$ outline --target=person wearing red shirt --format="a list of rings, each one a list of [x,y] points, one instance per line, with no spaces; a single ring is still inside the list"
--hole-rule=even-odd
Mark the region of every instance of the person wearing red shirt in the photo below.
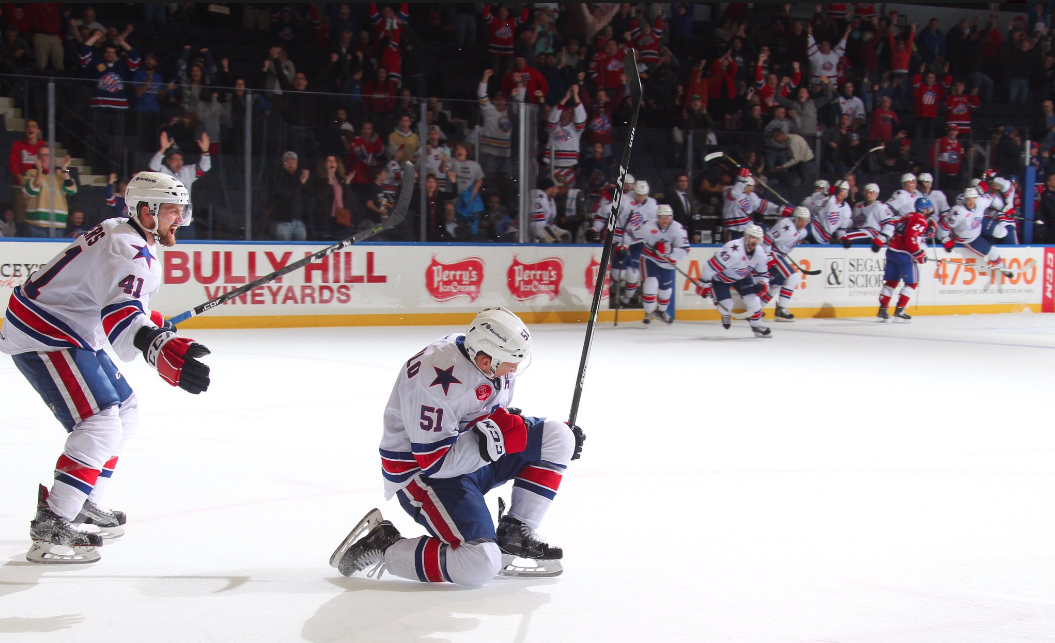
[[[586,138],[587,145],[601,144],[604,148],[604,156],[611,154],[611,146],[613,142],[613,131],[614,111],[623,101],[627,90],[624,76],[624,84],[611,99],[604,89],[598,89],[593,99],[587,91],[581,91],[581,101],[587,113]]]
[[[636,18],[631,20],[631,36],[634,47],[637,52],[639,63],[643,63],[650,69],[654,67],[659,63],[660,57],[659,51],[664,23],[662,5],[659,5],[658,14],[653,24],[649,25],[646,21],[640,21]]]
[[[965,84],[961,79],[954,84],[951,92],[945,98],[944,103],[947,114],[946,119],[947,123],[957,125],[960,132],[970,135],[971,129],[971,112],[980,106],[977,86],[972,89],[970,95],[964,94]]]
[[[763,114],[769,114],[772,108],[777,105],[776,96],[787,98],[789,94],[789,84],[786,83],[778,86],[778,78],[775,73],[771,73],[763,80],[764,66],[768,58],[768,54],[763,52],[759,56],[758,62],[755,67],[755,83],[757,87]],[[794,63],[794,75],[791,79],[790,86],[798,86],[801,80],[801,73],[798,61]]]
[[[363,97],[364,113],[370,116],[375,122],[379,129],[386,130],[391,129],[389,121],[393,120],[396,99],[399,92],[397,83],[388,76],[387,69],[379,66],[376,73],[376,80],[367,83],[364,88]]]
[[[868,136],[870,140],[879,140],[887,144],[893,136],[895,126],[899,125],[899,120],[897,114],[891,109],[892,99],[888,96],[883,96],[880,100],[879,105],[873,112],[871,125]]]
[[[936,146],[931,147],[930,159],[932,165],[936,163],[941,175],[940,184],[947,192],[950,188],[954,188],[954,192],[948,192],[951,194],[958,190],[961,182],[960,175],[963,153],[962,145],[958,138],[959,129],[957,125],[950,122],[947,126],[947,136],[939,139]]]
[[[501,90],[504,95],[511,96],[515,85],[520,82],[525,88],[525,101],[537,104],[543,101],[549,90],[548,83],[541,73],[536,69],[528,65],[524,55],[517,55],[514,60],[514,69],[506,74],[502,82]]]
[[[374,33],[373,43],[375,48],[374,54],[378,59],[378,65],[386,68],[389,76],[398,86],[401,82],[401,52],[399,46],[403,36],[403,25],[409,21],[409,3],[402,3],[397,14],[392,7],[385,6],[379,11],[377,3],[370,3],[368,7],[368,14]]]
[[[26,195],[22,188],[25,173],[34,167],[40,147],[47,144],[40,139],[40,130],[36,121],[27,120],[25,126],[25,139],[16,141],[12,145],[9,157],[8,168],[12,183],[12,190],[14,198],[12,206],[16,217],[16,223],[19,236],[24,236],[26,205]]]
[[[942,102],[945,91],[949,86],[952,77],[947,75],[940,86],[937,82],[936,76],[932,71],[924,74],[916,74],[913,80],[916,128],[916,139],[934,138],[936,133],[936,124],[939,106]],[[921,73],[925,68],[925,63],[921,68]]]
[[[57,70],[64,70],[63,56],[64,52],[62,38],[62,3],[25,3],[24,10],[33,30],[33,39],[32,44],[36,59],[37,66],[42,70],[46,69],[50,58],[51,68]]]
[[[589,74],[596,88],[608,90],[617,90],[621,84],[620,79],[623,73],[623,57],[626,51],[613,39],[609,39],[605,44],[605,49],[594,56],[589,65]]]
[[[489,33],[488,52],[491,57],[491,63],[496,79],[503,78],[512,68],[514,53],[514,40],[517,27],[527,23],[530,17],[530,13],[526,3],[521,14],[516,20],[509,17],[509,9],[503,5],[499,5],[493,12],[491,4],[486,4],[482,13]]]
[[[375,131],[373,123],[369,121],[364,121],[359,135],[354,138],[349,146],[349,151],[345,161],[345,166],[349,172],[355,172],[352,182],[354,188],[360,191],[373,182],[374,178],[373,170],[381,167],[384,163],[384,144],[381,138]]]

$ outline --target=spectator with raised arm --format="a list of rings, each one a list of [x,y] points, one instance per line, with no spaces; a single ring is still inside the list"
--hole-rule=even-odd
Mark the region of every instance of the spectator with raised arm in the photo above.
[[[494,175],[511,177],[512,173],[511,155],[513,126],[512,111],[508,105],[505,94],[498,92],[489,100],[487,93],[488,83],[494,71],[486,68],[477,89],[477,96],[479,101],[481,118],[483,123],[479,141],[479,147],[481,163],[485,175],[490,176]]]
[[[127,181],[118,181],[118,175],[115,173],[110,173],[105,191],[105,201],[108,211],[104,211],[103,219],[127,215],[126,204],[124,197],[127,186]]]
[[[807,29],[808,53],[811,66],[811,83],[820,83],[820,76],[826,76],[833,85],[838,82],[838,60],[845,54],[846,40],[851,28],[848,24],[843,37],[833,50],[829,41],[823,39],[818,45],[813,36],[813,26],[809,25]]]
[[[24,175],[23,188],[26,198],[26,220],[28,236],[42,238],[53,236],[63,236],[62,231],[66,229],[68,212],[67,197],[77,193],[77,186],[68,169],[71,159],[68,153],[54,175],[50,171],[50,148],[46,145],[41,145],[34,166]]]
[[[501,92],[507,96],[513,96],[514,85],[521,84],[524,89],[524,101],[537,104],[542,102],[549,89],[548,83],[538,70],[528,65],[526,58],[522,54],[514,57],[514,68],[502,79]]]
[[[503,78],[512,68],[514,53],[514,39],[517,28],[527,23],[529,19],[529,7],[525,4],[522,10],[521,15],[514,19],[509,17],[509,8],[504,5],[500,5],[494,10],[491,4],[486,4],[483,9],[483,17],[488,30],[488,50],[492,69],[498,74],[498,78]]]
[[[40,148],[46,144],[41,140],[39,126],[35,120],[26,120],[25,125],[25,137],[12,143],[8,161],[8,169],[12,184],[13,202],[12,206],[15,216],[18,236],[28,236],[25,226],[26,218],[27,197],[23,190],[24,178],[27,172],[36,166]]]
[[[129,104],[129,87],[140,64],[139,54],[120,36],[114,42],[105,44],[101,55],[94,52],[92,48],[104,35],[97,30],[81,47],[80,64],[87,77],[96,81],[91,100],[91,110],[93,119],[94,147],[92,166],[98,169],[110,168],[122,157],[121,146],[125,130],[124,126]],[[117,51],[119,47],[125,51],[125,57],[119,59]]]
[[[282,165],[272,186],[265,229],[270,229],[271,239],[281,241],[305,241],[308,237],[307,231],[310,226],[306,220],[308,216],[308,202],[311,197],[312,186],[308,184],[311,172],[308,168],[298,168],[298,158],[295,152],[287,151],[282,158]]]
[[[185,165],[182,151],[174,146],[172,141],[166,132],[162,132],[160,136],[160,148],[149,162],[149,170],[156,172],[161,172],[179,179],[187,189],[192,194],[192,185],[207,172],[211,169],[210,139],[207,133],[203,133],[197,143],[201,152],[199,162],[195,164]]]

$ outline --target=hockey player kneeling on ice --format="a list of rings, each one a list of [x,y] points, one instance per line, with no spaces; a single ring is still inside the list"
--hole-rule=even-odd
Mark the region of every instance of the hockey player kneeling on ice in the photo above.
[[[945,252],[951,252],[957,244],[961,244],[975,254],[987,260],[989,265],[999,270],[1007,277],[1014,277],[1014,272],[1007,270],[998,250],[994,247],[991,241],[981,235],[985,227],[984,206],[979,201],[980,195],[977,189],[972,187],[965,190],[962,196],[962,202],[953,207],[940,219],[937,231],[938,239],[942,241]]]
[[[209,367],[195,359],[208,354],[207,348],[179,335],[149,304],[162,284],[161,246],[175,246],[177,227],[191,223],[190,195],[181,181],[161,173],[141,172],[129,181],[125,197],[130,219],[108,219],[85,233],[13,291],[0,332],[0,352],[7,353],[69,434],[56,466],[53,488],[39,487],[37,512],[29,527],[32,545],[26,558],[36,563],[84,563],[97,561],[102,540],[122,536],[125,513],[104,508],[99,502],[121,453],[138,424],[138,405],[134,392],[103,349],[107,342],[124,362],[141,354],[166,382],[196,395],[209,387]],[[84,524],[94,525],[98,532],[81,529]]]
[[[887,309],[894,292],[900,282],[905,282],[900,292],[894,315],[896,319],[907,321],[912,318],[904,311],[916,289],[919,279],[918,265],[926,262],[924,237],[928,229],[928,219],[934,208],[933,203],[926,197],[916,200],[914,210],[892,222],[893,232],[887,245],[884,283],[879,298],[878,321],[885,322],[890,318]]]
[[[811,219],[811,213],[807,207],[799,206],[794,209],[793,217],[781,219],[765,233],[764,248],[769,256],[770,288],[780,287],[775,314],[775,320],[792,323],[794,315],[787,309],[795,290],[801,282],[802,276],[791,262],[789,256],[793,248],[805,241],[808,236],[807,227]],[[763,307],[773,298],[772,292],[767,292],[760,297]]]
[[[756,337],[771,338],[771,330],[760,323],[764,316],[760,296],[765,296],[769,289],[768,255],[763,245],[764,236],[761,228],[753,223],[746,228],[742,239],[727,242],[703,267],[700,282],[696,291],[702,297],[712,296],[721,315],[723,328],[730,329],[733,304],[730,290],[735,289],[740,295],[747,309],[750,324]]]
[[[561,573],[562,550],[543,541],[536,532],[557,491],[568,462],[578,458],[586,435],[578,428],[556,420],[524,416],[510,406],[516,377],[530,361],[531,339],[527,328],[515,314],[503,308],[487,308],[474,317],[465,334],[452,334],[435,341],[400,366],[400,372],[386,410],[380,451],[386,498],[396,495],[403,509],[430,533],[426,536],[405,538],[374,509],[352,530],[332,555],[329,563],[347,577],[360,572],[378,578],[386,571],[397,577],[425,582],[448,582],[468,586],[483,586],[497,574],[520,576],[554,576]],[[510,512],[500,518],[496,531],[483,497],[488,491],[510,480],[514,481]],[[533,565],[516,564],[517,559],[531,559]]]
[[[672,323],[673,319],[668,312],[669,305],[674,286],[676,262],[687,257],[690,247],[687,234],[682,225],[674,220],[672,207],[664,203],[657,207],[657,221],[646,222],[640,232],[645,244],[643,252],[645,272],[642,297],[645,314],[644,323],[649,324],[653,315],[668,324]]]

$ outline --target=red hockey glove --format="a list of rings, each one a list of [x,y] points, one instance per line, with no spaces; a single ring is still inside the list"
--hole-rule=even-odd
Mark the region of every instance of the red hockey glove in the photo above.
[[[951,253],[956,243],[952,237],[950,237],[943,242],[943,247],[945,251]]]
[[[760,282],[755,285],[755,294],[760,297],[764,297],[769,291],[769,285],[765,282]]]
[[[700,296],[704,298],[711,297],[713,292],[712,285],[709,283],[698,283],[696,287],[696,293]]]
[[[794,210],[791,206],[785,206],[781,211],[780,217],[789,217],[793,214]]]
[[[162,378],[172,386],[177,386],[193,394],[198,394],[207,390],[210,383],[210,368],[196,359],[211,353],[206,347],[187,338],[179,337],[174,330],[143,327],[137,333],[134,339],[134,345],[142,352],[147,363],[154,367]]]
[[[481,457],[488,462],[494,462],[507,453],[520,453],[526,448],[527,440],[527,426],[519,414],[511,414],[505,409],[499,408],[484,419],[478,422],[472,428],[477,434]]]
[[[878,237],[873,239],[871,248],[873,252],[877,253],[881,250],[884,245],[884,241],[882,237]]]
[[[738,176],[741,178],[746,178],[750,177],[751,173],[749,168],[745,168],[743,167],[741,168],[740,168]]]
[[[913,254],[913,258],[920,264],[926,264],[927,258],[922,249]]]
[[[616,246],[613,256],[616,261],[620,261],[627,257],[629,250],[627,246],[623,245]]]

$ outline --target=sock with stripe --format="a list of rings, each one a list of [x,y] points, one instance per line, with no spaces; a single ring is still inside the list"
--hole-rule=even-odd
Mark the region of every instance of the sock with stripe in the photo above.
[[[543,427],[543,435],[540,461],[527,465],[521,469],[514,481],[509,514],[532,529],[538,528],[558,490],[564,472],[574,451],[575,439],[567,425],[557,420],[545,420]]]

